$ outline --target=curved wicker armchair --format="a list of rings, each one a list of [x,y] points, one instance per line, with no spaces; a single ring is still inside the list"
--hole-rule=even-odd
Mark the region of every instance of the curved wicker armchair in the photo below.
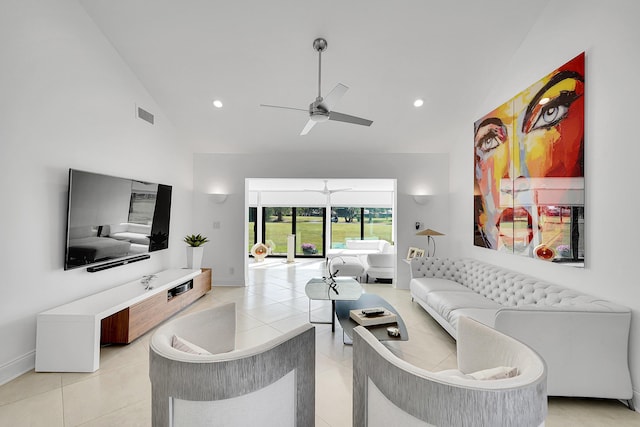
[[[460,318],[458,329],[458,370],[430,372],[408,363],[396,356],[363,327],[354,328],[353,357],[353,423],[354,427],[399,425],[406,426],[515,426],[519,427],[543,425],[547,414],[546,369],[545,363],[533,350],[516,340],[468,318]],[[467,374],[481,370],[500,366],[517,367],[519,374],[513,378],[486,380],[469,379]]]
[[[315,424],[315,328],[310,325],[302,326],[256,347],[234,351],[236,322],[234,302],[225,305],[184,316],[168,322],[157,330],[151,338],[149,374],[152,388],[152,426],[224,426],[247,425],[274,426],[307,426]],[[207,354],[195,354],[172,347],[174,336],[196,346],[196,351],[206,350]]]

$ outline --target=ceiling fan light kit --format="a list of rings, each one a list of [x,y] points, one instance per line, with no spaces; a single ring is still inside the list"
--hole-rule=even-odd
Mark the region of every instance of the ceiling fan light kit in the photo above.
[[[370,120],[341,113],[332,110],[349,88],[343,84],[339,83],[332,89],[326,97],[321,97],[321,64],[322,52],[326,50],[328,45],[324,38],[316,38],[313,43],[313,47],[318,53],[319,60],[318,63],[318,95],[315,100],[309,106],[308,110],[309,118],[300,135],[305,135],[318,123],[330,120],[366,126],[370,126],[373,122]],[[278,108],[307,111],[299,108],[287,107],[264,104],[259,104],[264,107]]]

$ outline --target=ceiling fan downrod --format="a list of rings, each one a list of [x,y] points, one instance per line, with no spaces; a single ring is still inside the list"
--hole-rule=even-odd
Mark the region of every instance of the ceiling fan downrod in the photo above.
[[[313,43],[313,48],[317,51],[319,55],[318,78],[318,92],[317,101],[320,102],[322,101],[321,90],[321,56],[322,52],[326,49],[328,45],[326,40],[323,38],[316,38]]]

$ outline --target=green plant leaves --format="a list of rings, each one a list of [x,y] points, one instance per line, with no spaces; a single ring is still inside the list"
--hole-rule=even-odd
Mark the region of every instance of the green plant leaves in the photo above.
[[[209,241],[207,237],[200,234],[195,235],[194,234],[185,236],[184,241],[186,243],[190,246],[194,247],[198,247],[203,245]]]

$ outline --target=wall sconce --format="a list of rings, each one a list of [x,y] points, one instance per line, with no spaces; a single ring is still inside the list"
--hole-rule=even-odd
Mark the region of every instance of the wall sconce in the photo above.
[[[210,195],[209,193],[210,200],[217,204],[221,204],[225,202],[228,196],[228,194],[220,193],[211,193]]]
[[[420,205],[425,205],[428,200],[430,196],[431,195],[413,195],[414,202]]]

